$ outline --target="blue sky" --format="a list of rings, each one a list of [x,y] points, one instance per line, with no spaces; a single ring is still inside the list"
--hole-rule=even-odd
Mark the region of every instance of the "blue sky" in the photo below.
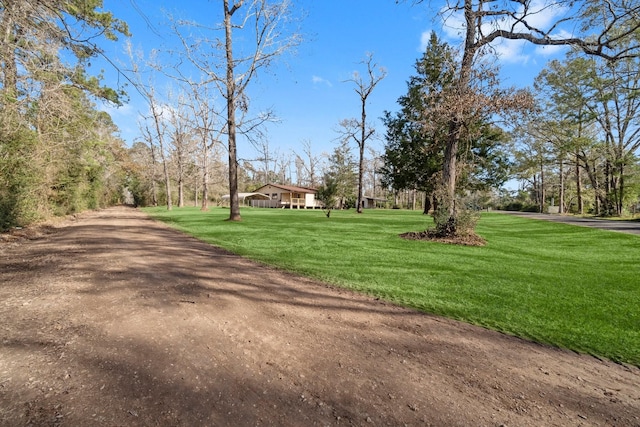
[[[385,132],[379,119],[385,110],[397,111],[396,99],[406,93],[406,82],[414,72],[414,63],[422,54],[428,36],[433,29],[445,40],[455,47],[459,44],[455,19],[450,20],[445,28],[437,17],[437,9],[427,4],[413,5],[410,0],[398,4],[393,0],[293,0],[297,13],[306,15],[300,25],[305,40],[295,54],[286,56],[266,72],[262,71],[249,87],[247,95],[256,109],[272,107],[281,122],[269,125],[267,133],[271,150],[284,154],[295,152],[302,154],[301,141],[310,141],[314,153],[331,152],[336,145],[338,123],[343,119],[359,116],[360,101],[353,82],[346,82],[356,70],[365,71],[361,63],[368,51],[373,54],[375,62],[386,69],[387,77],[379,83],[369,99],[368,114],[381,137]],[[212,26],[220,18],[221,0],[186,0],[179,2],[164,0],[104,0],[104,7],[129,24],[132,33],[131,42],[135,48],[148,52],[152,49],[170,48],[175,43],[168,31],[166,12]],[[528,86],[549,59],[561,53],[557,50],[541,49],[521,43],[511,42],[495,46],[501,55],[502,77],[506,85]],[[147,111],[147,106],[130,87],[131,103],[118,109],[108,109],[126,142],[130,145],[138,135],[137,116]],[[124,39],[107,46],[107,54],[114,58],[124,57]],[[256,153],[247,141],[240,141],[239,152],[242,158],[256,158]],[[383,150],[383,140],[371,142],[371,146],[379,152]],[[107,69],[106,75],[109,80],[116,77]],[[169,83],[158,83],[167,88]],[[105,84],[116,84],[108,80]]]

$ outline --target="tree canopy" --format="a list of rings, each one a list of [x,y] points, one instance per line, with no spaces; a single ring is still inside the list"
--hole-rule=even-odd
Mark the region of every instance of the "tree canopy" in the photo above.
[[[123,194],[117,178],[124,171],[123,144],[117,137],[117,129],[107,114],[97,111],[91,99],[96,98],[119,104],[122,100],[123,92],[101,84],[101,75],[90,75],[87,70],[90,59],[102,53],[98,40],[116,40],[119,35],[128,35],[127,24],[102,10],[102,1],[68,0],[0,1],[0,153],[0,229],[46,217],[51,213],[70,213],[111,203]],[[119,163],[123,168],[114,168]]]
[[[479,114],[499,114],[527,109],[529,101],[524,93],[510,93],[498,90],[494,83],[493,89],[481,84],[478,90],[477,82],[487,81],[484,69],[486,55],[492,52],[492,43],[499,40],[523,40],[535,45],[548,46],[573,46],[579,48],[583,53],[613,61],[637,57],[640,53],[640,38],[636,37],[640,26],[640,6],[634,1],[626,0],[611,2],[607,0],[595,1],[552,0],[547,2],[540,2],[531,0],[450,0],[439,10],[445,20],[459,26],[463,38],[460,64],[456,70],[453,95],[448,106],[448,117],[449,129],[444,155],[440,205],[447,211],[447,215],[440,215],[437,226],[445,228],[456,235],[459,204],[456,198],[457,181],[460,175],[457,163],[468,120],[473,120]],[[426,0],[414,0],[416,4],[433,2]],[[545,15],[551,19],[538,19]]]
[[[449,129],[449,111],[458,63],[452,47],[432,33],[424,54],[415,64],[416,74],[410,78],[407,84],[407,94],[399,98],[400,111],[394,114],[386,111],[383,120],[387,128],[385,152],[383,156],[384,164],[381,169],[383,182],[395,190],[416,189],[427,193],[426,209],[432,206],[431,199],[435,197],[443,173],[445,152]],[[500,187],[507,179],[509,162],[503,146],[508,138],[508,134],[492,124],[490,115],[479,114],[473,119],[466,119],[465,136],[460,139],[461,148],[457,155],[460,169],[457,190],[461,194],[466,190],[477,190]]]

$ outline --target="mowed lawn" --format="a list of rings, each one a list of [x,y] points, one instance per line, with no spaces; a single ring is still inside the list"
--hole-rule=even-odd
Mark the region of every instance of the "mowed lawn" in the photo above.
[[[431,218],[415,211],[369,210],[360,215],[352,211],[334,211],[328,220],[321,211],[244,208],[242,212],[243,222],[227,222],[228,209],[216,207],[206,213],[194,208],[174,208],[173,212],[162,208],[144,209],[150,214],[193,236],[255,260],[432,313],[454,318],[532,340],[640,366],[640,237],[613,232],[527,219],[495,213],[484,213],[476,231],[488,240],[486,247],[463,247],[423,241],[407,241],[398,236],[402,232],[423,230],[432,224]]]

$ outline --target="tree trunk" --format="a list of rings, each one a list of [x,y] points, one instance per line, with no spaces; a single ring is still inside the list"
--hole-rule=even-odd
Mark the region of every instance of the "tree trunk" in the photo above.
[[[464,111],[454,113],[449,125],[449,131],[444,154],[442,181],[443,200],[439,202],[440,208],[446,209],[446,218],[436,215],[437,227],[441,233],[456,235],[457,210],[455,195],[457,179],[457,159],[462,131],[462,124],[459,119],[465,115]],[[473,62],[477,49],[475,45],[476,41],[476,16],[473,10],[473,2],[469,0],[464,0],[465,32],[465,45],[458,78],[456,90],[461,101],[469,91]]]
[[[358,186],[357,213],[362,213],[363,209],[363,186],[364,164],[364,153],[366,134],[366,98],[362,100],[361,113],[361,138],[359,142],[359,163],[358,182]]]
[[[155,100],[151,99],[151,107],[158,140],[160,156],[163,166],[165,186],[167,207],[167,210],[172,210],[171,188],[170,181],[170,177],[167,164],[166,159],[164,152],[163,135],[160,126],[160,113],[156,111],[156,107]]]
[[[447,210],[448,216],[448,220],[455,219],[456,215],[455,196],[455,192],[457,175],[456,171],[457,165],[457,156],[459,144],[460,125],[454,121],[452,121],[449,130],[450,130],[448,142],[445,148],[443,170],[443,180],[442,182],[445,199],[441,202]]]
[[[152,206],[157,207],[158,205],[157,183],[156,170],[156,165],[157,163],[155,153],[155,147],[150,140],[151,149],[152,163],[152,175],[151,179],[152,189]]]
[[[535,198],[535,202],[538,206],[539,207],[540,205],[540,187],[537,173],[533,175],[533,187]],[[539,208],[537,209],[540,210]]]
[[[184,207],[184,168],[182,156],[182,152],[180,150],[178,153],[178,207],[180,208]]]
[[[172,210],[171,186],[170,181],[170,177],[166,160],[162,147],[162,143],[160,143],[161,151],[161,159],[163,164],[164,176],[166,196],[166,200],[167,210]]]
[[[578,153],[576,153],[575,163],[576,185],[577,199],[578,207],[578,211],[580,215],[584,215],[584,204],[582,196],[581,169],[579,160]]]
[[[199,182],[198,182],[197,163],[196,165],[196,173],[194,177],[194,207],[197,207],[198,205],[198,199],[199,191],[198,186]]]
[[[14,49],[15,49],[15,39],[13,14],[18,12],[16,10],[18,2],[14,2],[5,2],[5,9],[0,22],[0,30],[2,34],[2,62],[1,60],[3,78],[2,83],[3,95],[2,106],[6,108],[7,104],[12,105],[17,99],[17,68]]]
[[[613,182],[612,170],[610,162],[608,158],[605,163],[605,206],[603,206],[605,215],[610,215],[612,210],[611,193],[612,186]]]
[[[431,195],[427,192],[425,192],[424,205],[423,214],[426,215],[428,214],[431,208]]]
[[[229,0],[224,0],[223,4],[224,8],[224,15],[226,42],[225,48],[226,52],[227,69],[226,74],[226,86],[227,92],[226,96],[227,106],[228,153],[229,161],[230,214],[229,221],[240,221],[241,219],[238,195],[237,162],[236,128],[235,115],[235,108],[236,88],[234,74],[234,67],[232,47],[232,33],[231,16],[236,9],[229,9]]]
[[[606,204],[606,195],[603,194],[597,174],[596,167],[592,167],[587,160],[585,155],[583,158],[583,162],[585,170],[589,178],[592,187],[594,191],[595,205],[594,204],[595,215],[597,216],[601,215],[602,211],[602,206]]]
[[[202,202],[201,211],[207,211],[209,208],[208,204],[209,200],[208,189],[209,172],[208,153],[208,146],[205,138],[203,149],[203,161],[202,166],[203,170],[202,174],[203,178],[203,187]]]
[[[165,186],[166,196],[166,202],[167,210],[172,210],[171,187],[170,181],[170,177],[166,160],[163,150],[163,145],[160,141],[160,148],[161,158],[163,166]]]
[[[540,213],[544,213],[544,207],[546,195],[545,191],[544,166],[542,162],[541,161],[540,188]]]
[[[562,158],[560,159],[559,168],[560,177],[559,200],[559,211],[560,215],[565,213],[564,202],[565,195],[564,168],[564,163]]]
[[[621,216],[623,212],[624,202],[624,165],[625,164],[621,163],[619,169],[620,176],[619,179],[619,185],[616,209],[617,216]]]

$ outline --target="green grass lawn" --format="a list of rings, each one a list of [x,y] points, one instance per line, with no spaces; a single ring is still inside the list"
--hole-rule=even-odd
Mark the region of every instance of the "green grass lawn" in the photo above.
[[[208,212],[200,212],[197,208],[165,209],[144,209],[154,217],[203,240],[252,259],[432,313],[458,319],[540,342],[640,366],[640,237],[636,236],[522,218],[494,213],[484,213],[476,231],[488,240],[486,247],[465,247],[420,241],[407,241],[397,236],[402,232],[423,230],[432,224],[431,218],[414,211],[367,210],[361,216],[352,211],[334,211],[328,220],[321,211],[266,209],[242,209],[243,222],[227,222],[228,209],[214,208]]]

